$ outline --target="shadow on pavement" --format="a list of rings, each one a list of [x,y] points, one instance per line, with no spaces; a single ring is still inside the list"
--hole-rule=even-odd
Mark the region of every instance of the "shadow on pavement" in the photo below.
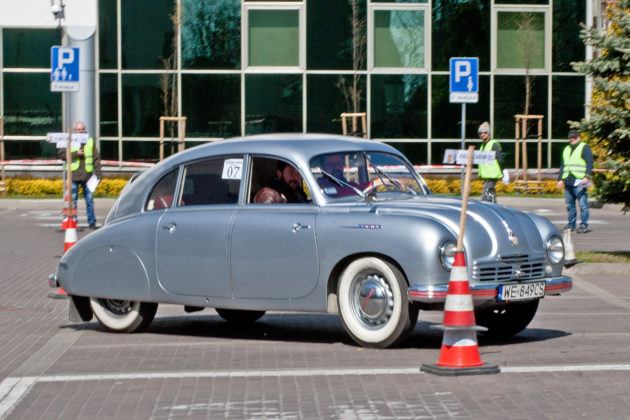
[[[284,314],[267,314],[257,321],[249,324],[239,324],[227,322],[217,315],[193,315],[171,316],[155,318],[145,332],[161,335],[200,337],[222,339],[235,339],[329,344],[340,343],[352,346],[358,346],[346,332],[339,316],[334,314]],[[501,338],[478,335],[479,346],[489,345],[500,346],[543,341],[567,336],[571,334],[563,331],[534,328],[525,330],[515,336]],[[430,327],[437,324],[432,322],[420,321],[410,336],[399,348],[407,349],[411,348],[440,349],[442,341],[442,332]],[[98,322],[69,324],[61,328],[72,328],[78,330],[89,330],[117,334],[106,331]]]

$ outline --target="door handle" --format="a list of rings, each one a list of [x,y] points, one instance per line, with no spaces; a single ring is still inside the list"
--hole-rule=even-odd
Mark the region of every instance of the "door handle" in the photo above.
[[[310,230],[312,226],[308,225],[303,225],[300,223],[295,223],[294,225],[293,223],[292,230],[293,232],[297,232],[303,229]]]
[[[175,223],[171,223],[168,225],[160,227],[164,230],[168,230],[170,234],[171,233],[174,233],[176,229],[176,225]]]

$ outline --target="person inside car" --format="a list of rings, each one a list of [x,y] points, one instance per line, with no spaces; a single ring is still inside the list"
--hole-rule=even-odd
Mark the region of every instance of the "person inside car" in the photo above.
[[[269,181],[266,186],[276,191],[284,197],[287,203],[307,203],[307,198],[304,192],[302,178],[299,172],[291,165],[283,161],[278,161],[276,172],[276,176]]]

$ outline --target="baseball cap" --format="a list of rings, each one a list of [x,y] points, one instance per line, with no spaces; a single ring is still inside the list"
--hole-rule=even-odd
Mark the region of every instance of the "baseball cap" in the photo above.
[[[572,138],[581,136],[579,131],[575,129],[570,129],[568,133],[568,138]]]

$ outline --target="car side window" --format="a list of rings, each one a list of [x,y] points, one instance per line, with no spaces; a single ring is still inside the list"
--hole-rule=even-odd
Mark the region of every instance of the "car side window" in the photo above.
[[[252,162],[252,172],[248,198],[248,202],[258,204],[311,203],[310,194],[298,170],[292,165],[284,160],[262,157],[253,157]]]
[[[179,206],[222,204],[230,204],[237,203],[242,175],[243,158],[239,157],[224,157],[207,159],[185,165],[182,187],[182,191],[178,205]]]
[[[151,192],[145,206],[145,210],[149,211],[163,209],[171,207],[173,201],[179,168],[176,168],[165,175],[156,183]]]

